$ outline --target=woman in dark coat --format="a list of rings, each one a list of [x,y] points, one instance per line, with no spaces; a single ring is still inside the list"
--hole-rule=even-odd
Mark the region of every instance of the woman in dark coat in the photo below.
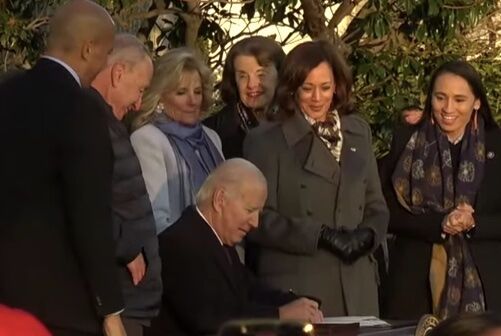
[[[388,214],[381,188],[371,141],[371,132],[367,123],[360,117],[352,113],[349,102],[351,93],[351,74],[341,55],[327,41],[305,42],[292,50],[284,62],[277,91],[277,100],[280,111],[286,116],[284,121],[260,132],[250,132],[244,144],[244,155],[259,167],[267,179],[269,193],[259,228],[248,236],[247,257],[260,279],[277,288],[319,298],[325,316],[355,315],[378,315],[377,282],[377,266],[371,253],[380,243],[386,233]]]
[[[480,77],[473,67],[466,62],[454,61],[442,65],[432,77],[425,105],[423,120],[418,125],[402,128],[395,133],[391,150],[382,173],[383,188],[390,211],[389,231],[397,237],[390,258],[390,267],[387,299],[385,305],[385,317],[403,319],[418,319],[422,314],[431,313],[443,318],[462,312],[475,312],[487,309],[501,312],[501,274],[497,257],[501,255],[501,180],[499,176],[501,169],[501,133],[493,118]]]
[[[273,119],[274,107],[274,100],[278,71],[284,58],[285,54],[279,44],[269,38],[261,36],[254,36],[241,40],[230,49],[224,66],[221,87],[221,98],[226,105],[221,110],[203,121],[206,126],[216,131],[221,139],[223,151],[225,158],[241,157],[243,141],[248,131],[257,127],[261,122]]]

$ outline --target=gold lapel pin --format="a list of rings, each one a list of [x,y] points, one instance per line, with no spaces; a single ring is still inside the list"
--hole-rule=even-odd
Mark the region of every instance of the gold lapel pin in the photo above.
[[[487,154],[487,158],[489,159],[493,159],[495,157],[495,153],[491,151],[490,150]]]
[[[353,152],[356,152],[358,150],[354,147],[352,147],[349,149]]]

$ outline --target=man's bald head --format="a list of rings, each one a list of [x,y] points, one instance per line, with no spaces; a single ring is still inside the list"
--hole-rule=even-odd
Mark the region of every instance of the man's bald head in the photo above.
[[[114,24],[112,18],[105,9],[94,2],[87,0],[72,0],[59,8],[51,19],[49,31],[48,44],[48,49],[61,49],[68,52],[78,47],[79,43],[84,39],[98,40],[102,37],[103,32],[114,31]]]
[[[267,187],[266,179],[260,170],[252,163],[244,159],[238,158],[234,158],[225,161],[218,166],[206,179],[196,196],[196,201],[197,205],[202,205],[203,203],[210,202],[215,191],[219,188],[223,188],[232,195],[236,197],[241,196],[242,191],[246,185],[252,185],[261,187],[266,189]]]
[[[104,8],[93,2],[88,0],[71,0],[59,8],[51,19],[47,44],[47,55],[55,57],[66,63],[76,71],[83,86],[89,85],[90,83],[106,63],[107,55],[111,51],[115,29],[113,20]]]

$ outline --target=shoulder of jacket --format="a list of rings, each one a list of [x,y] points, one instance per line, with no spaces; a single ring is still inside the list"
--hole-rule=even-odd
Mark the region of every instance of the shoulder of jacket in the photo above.
[[[246,142],[260,145],[269,147],[281,142],[282,139],[284,139],[283,130],[282,132],[281,124],[277,123],[275,124],[269,125],[265,128],[260,128],[260,126],[249,131],[245,139]]]
[[[357,131],[364,132],[368,132],[366,131],[370,130],[370,126],[368,122],[358,113],[351,113],[353,114],[346,115],[341,117],[342,123],[344,120],[345,124],[347,121],[350,125],[350,127]]]
[[[224,105],[221,109],[213,113],[205,118],[202,122],[209,127],[213,128],[217,128],[222,126],[221,125],[229,121],[227,120],[232,120],[232,116],[234,115],[234,107],[231,105]]]
[[[203,130],[212,138],[215,137],[219,137],[216,131],[209,127],[208,126],[202,125]]]
[[[148,124],[144,125],[132,132],[131,137],[131,139],[148,138],[157,138],[164,135],[160,129],[159,129],[155,126],[151,124]]]

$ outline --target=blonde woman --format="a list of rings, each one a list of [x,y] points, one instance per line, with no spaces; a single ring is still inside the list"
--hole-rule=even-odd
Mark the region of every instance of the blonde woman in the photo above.
[[[176,221],[186,207],[194,203],[196,193],[207,176],[218,164],[224,160],[221,148],[221,142],[216,132],[200,124],[202,115],[212,103],[213,82],[210,70],[190,49],[178,48],[170,51],[155,61],[154,75],[149,88],[145,93],[141,110],[133,123],[132,143],[140,162],[147,189],[153,209],[158,234]]]

